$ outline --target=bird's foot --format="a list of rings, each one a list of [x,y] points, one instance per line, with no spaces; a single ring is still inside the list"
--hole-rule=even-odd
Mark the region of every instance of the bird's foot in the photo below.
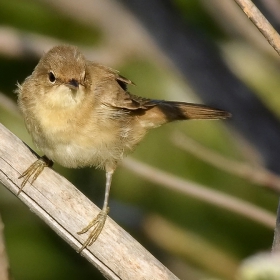
[[[24,179],[18,192],[17,195],[19,195],[23,188],[26,184],[29,179],[31,178],[30,183],[31,184],[34,182],[46,166],[47,167],[51,167],[53,164],[54,163],[45,156],[44,156],[42,157],[41,157],[36,161],[26,170],[19,176],[19,179],[24,178]]]
[[[109,207],[105,207],[107,208],[101,210],[97,216],[83,229],[80,231],[76,233],[79,234],[83,234],[87,232],[92,228],[93,228],[90,233],[88,238],[87,239],[83,244],[81,248],[80,248],[78,252],[81,253],[84,248],[93,244],[96,240],[100,234],[103,228],[109,211]]]

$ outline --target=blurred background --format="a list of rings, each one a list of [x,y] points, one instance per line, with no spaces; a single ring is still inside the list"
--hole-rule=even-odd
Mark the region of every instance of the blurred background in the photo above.
[[[280,61],[276,53],[238,7],[233,0],[98,0],[94,1],[88,0],[2,0],[0,4],[0,122],[35,150],[34,146],[16,107],[16,82],[22,83],[33,70],[42,54],[55,45],[63,43],[78,45],[87,58],[119,70],[121,74],[133,81],[137,86],[128,88],[130,92],[144,97],[202,103],[230,111],[234,115],[230,121],[200,121],[180,122],[167,125],[150,132],[133,154],[115,173],[110,196],[110,216],[176,275],[181,279],[235,279],[237,268],[242,260],[253,254],[271,249],[280,185],[280,180],[275,174],[279,173],[280,136],[279,115]],[[104,279],[99,272],[73,250],[12,194],[0,185],[0,212],[5,228],[4,233],[12,276],[16,279],[26,280],[45,279]],[[67,178],[101,208],[104,196],[105,171],[90,169],[70,170],[55,164],[54,169]],[[254,1],[276,28],[280,28],[280,3],[276,0],[258,0]],[[155,181],[156,171],[152,177],[139,173],[138,161],[161,172],[171,180],[170,186],[163,186]],[[185,190],[181,191],[174,189],[176,179],[185,180]],[[198,190],[195,196],[191,190]]]

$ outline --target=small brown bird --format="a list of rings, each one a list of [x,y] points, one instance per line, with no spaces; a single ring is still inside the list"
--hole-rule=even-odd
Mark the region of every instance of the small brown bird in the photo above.
[[[18,103],[24,118],[27,129],[36,145],[45,155],[32,164],[19,178],[24,178],[19,193],[28,180],[33,183],[46,166],[50,166],[55,162],[69,168],[76,168],[90,166],[100,167],[106,170],[106,178],[105,197],[102,210],[92,222],[78,233],[85,233],[92,228],[88,238],[82,246],[81,250],[95,241],[103,228],[109,210],[108,203],[109,193],[113,174],[118,164],[124,156],[132,151],[150,129],[158,127],[171,121],[193,119],[225,119],[231,115],[227,112],[202,105],[180,102],[147,99],[132,95],[127,90],[127,85],[134,84],[122,76],[115,70],[87,60],[75,46],[55,46],[42,57],[31,76],[27,77],[23,84],[18,86]]]

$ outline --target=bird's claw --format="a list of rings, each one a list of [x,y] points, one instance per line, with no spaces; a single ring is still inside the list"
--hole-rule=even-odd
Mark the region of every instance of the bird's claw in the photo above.
[[[107,208],[101,210],[97,216],[84,228],[80,231],[76,233],[79,234],[83,234],[90,230],[92,228],[93,228],[89,235],[89,236],[82,246],[78,251],[79,253],[83,252],[81,251],[88,246],[92,245],[96,240],[100,234],[103,228],[109,211],[109,207],[105,207]]]

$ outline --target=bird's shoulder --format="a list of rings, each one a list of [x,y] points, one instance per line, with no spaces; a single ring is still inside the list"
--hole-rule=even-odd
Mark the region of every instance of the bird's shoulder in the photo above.
[[[151,107],[157,105],[150,99],[141,97],[134,95],[127,91],[127,85],[135,85],[132,81],[119,74],[119,71],[103,65],[96,63],[91,62],[89,66],[90,66],[91,70],[90,69],[92,81],[95,90],[97,94],[104,104],[117,108],[131,110],[143,109],[147,109]]]

